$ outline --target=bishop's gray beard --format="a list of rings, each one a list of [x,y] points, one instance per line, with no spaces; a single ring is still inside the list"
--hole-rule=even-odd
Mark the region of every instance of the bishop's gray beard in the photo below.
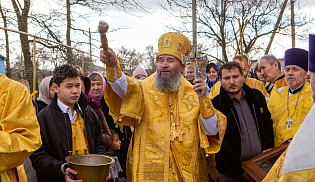
[[[169,78],[166,77],[161,75],[161,70],[163,70],[163,67],[160,71],[160,73],[157,68],[156,70],[155,83],[155,88],[159,90],[166,91],[172,91],[170,92],[178,91],[180,85],[181,77],[181,67],[177,67],[179,68],[173,72],[171,70],[167,69],[164,69],[172,72],[170,74]]]

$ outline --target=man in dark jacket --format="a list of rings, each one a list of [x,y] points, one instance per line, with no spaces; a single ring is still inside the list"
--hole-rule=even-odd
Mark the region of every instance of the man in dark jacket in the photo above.
[[[219,77],[222,85],[220,89],[220,94],[212,100],[214,107],[224,114],[227,118],[227,125],[225,134],[220,151],[216,155],[216,167],[219,172],[220,182],[229,181],[246,181],[250,179],[247,173],[241,168],[241,162],[249,159],[259,154],[268,149],[272,148],[274,144],[273,137],[273,132],[271,116],[266,103],[264,95],[259,90],[251,88],[244,83],[243,71],[238,62],[229,62],[220,67],[219,73]]]
[[[98,117],[92,109],[87,104],[87,97],[81,91],[79,72],[75,68],[70,65],[64,65],[55,68],[52,87],[56,93],[53,98],[50,104],[39,113],[37,117],[40,125],[42,145],[30,158],[36,171],[37,175],[39,181],[52,181],[57,182],[72,181],[69,175],[75,175],[77,172],[70,168],[65,161],[65,157],[74,153],[81,154],[87,152],[93,154],[105,154],[105,142],[102,136],[102,129],[100,121]]]

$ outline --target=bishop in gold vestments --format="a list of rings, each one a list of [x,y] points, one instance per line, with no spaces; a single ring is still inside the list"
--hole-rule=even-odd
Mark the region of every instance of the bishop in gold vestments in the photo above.
[[[30,95],[26,87],[15,81],[11,80],[0,73],[0,182],[14,182],[18,181],[23,182],[27,182],[26,175],[23,166],[23,162],[36,150],[41,146],[40,129],[32,103]]]
[[[116,124],[134,126],[134,133],[129,147],[127,165],[127,181],[184,181],[188,182],[193,181],[208,181],[207,166],[206,167],[205,153],[209,154],[218,152],[223,138],[226,125],[226,119],[224,115],[219,112],[215,111],[211,102],[206,95],[203,97],[198,97],[191,84],[181,76],[178,91],[164,91],[160,90],[155,87],[155,79],[158,73],[154,74],[142,81],[138,81],[133,78],[125,77],[121,72],[118,60],[115,67],[111,67],[107,65],[107,77],[110,83],[105,90],[104,96],[114,120]],[[184,55],[188,55],[190,51],[184,50],[183,46],[190,46],[190,43],[184,42],[187,38],[178,33],[166,33],[160,38],[159,45],[159,55],[172,55],[181,61],[181,56],[175,56],[180,54]],[[218,120],[217,125],[220,134],[211,137],[206,135],[202,119],[208,119],[216,114]],[[118,95],[112,86],[112,82],[127,82],[128,87],[123,99]]]

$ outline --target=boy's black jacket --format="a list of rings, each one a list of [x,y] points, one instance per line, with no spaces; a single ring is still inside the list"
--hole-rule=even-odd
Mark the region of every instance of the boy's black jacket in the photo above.
[[[41,132],[42,146],[30,156],[33,166],[36,171],[39,182],[45,181],[64,182],[65,180],[65,175],[61,171],[61,166],[65,161],[65,157],[68,156],[68,151],[72,151],[72,131],[70,119],[68,113],[63,113],[57,104],[57,94],[55,94],[51,103],[40,112],[37,116],[39,123]],[[87,142],[88,142],[88,152],[91,154],[105,154],[106,150],[105,145],[105,141],[102,136],[102,127],[99,118],[90,106],[87,105],[87,97],[82,91],[78,103],[81,109],[81,115],[84,119]]]

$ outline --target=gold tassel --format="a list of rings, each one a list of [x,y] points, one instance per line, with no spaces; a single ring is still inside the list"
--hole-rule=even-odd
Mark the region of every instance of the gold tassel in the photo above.
[[[32,97],[39,92],[36,90],[34,90],[32,94],[31,92],[31,97]]]

